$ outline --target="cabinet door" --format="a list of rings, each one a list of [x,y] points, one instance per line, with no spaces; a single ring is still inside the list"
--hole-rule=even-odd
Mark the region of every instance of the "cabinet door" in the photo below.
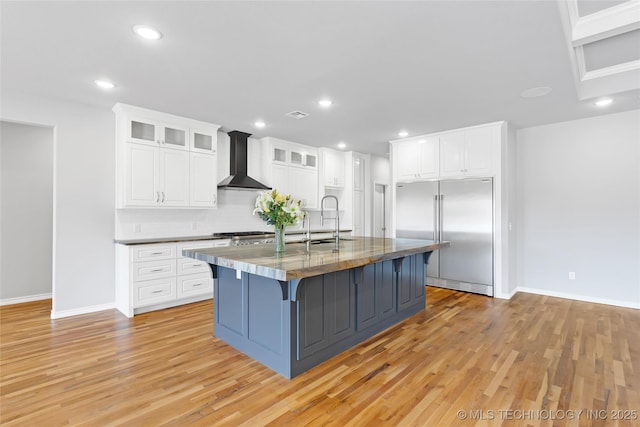
[[[158,148],[146,145],[126,143],[125,180],[125,206],[157,206],[160,200],[159,188],[159,179],[158,160],[159,152]]]
[[[126,135],[126,141],[135,143],[158,146],[159,141],[159,131],[157,123],[148,119],[135,116],[131,116],[126,119],[127,126]]]
[[[213,281],[209,275],[205,274],[194,274],[190,275],[177,277],[177,299],[199,295],[209,294],[213,296]]]
[[[353,231],[355,236],[365,236],[365,212],[364,191],[353,190]]]
[[[439,137],[429,137],[417,141],[417,157],[418,167],[417,172],[419,178],[437,178],[440,172],[439,167]]]
[[[160,149],[160,203],[164,206],[189,206],[189,152],[178,150]]]
[[[280,165],[274,164],[272,167],[272,177],[270,185],[274,189],[281,193],[289,194],[291,191],[289,179],[289,167],[284,165]]]
[[[291,167],[289,170],[289,185],[290,194],[296,199],[302,200],[303,208],[316,208],[318,204],[317,170],[313,169]]]
[[[345,177],[345,169],[344,154],[341,152],[328,151],[323,151],[323,161],[324,185],[330,187],[344,187]]]
[[[461,133],[455,133],[443,135],[440,138],[440,177],[455,176],[460,176],[464,174],[464,146],[465,140],[464,133],[460,132]]]
[[[353,157],[353,182],[354,190],[364,191],[365,175],[365,159],[358,157]]]
[[[167,148],[171,148],[183,150],[189,150],[189,145],[188,140],[189,132],[188,128],[172,124],[165,124],[161,126],[160,142],[163,146]]]
[[[492,128],[481,129],[465,132],[466,161],[465,174],[472,176],[489,176],[493,175],[492,160],[492,149],[493,145]]]
[[[414,141],[406,141],[408,142],[403,142],[396,145],[395,161],[396,171],[396,176],[397,180],[410,181],[416,179],[417,171],[417,162],[418,158],[417,151],[417,143]]]
[[[216,207],[217,203],[217,156],[213,155],[196,153],[190,153],[190,205],[198,207]]]
[[[212,130],[198,129],[190,129],[190,150],[193,152],[197,152],[205,154],[217,154],[217,130],[211,129]]]

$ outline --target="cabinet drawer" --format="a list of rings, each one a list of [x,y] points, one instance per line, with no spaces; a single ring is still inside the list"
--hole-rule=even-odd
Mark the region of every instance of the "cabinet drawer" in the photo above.
[[[132,266],[132,278],[134,283],[135,282],[171,277],[176,277],[176,262],[175,258],[170,260],[151,261],[135,263]]]
[[[213,297],[213,281],[210,275],[206,274],[196,274],[198,275],[180,276],[177,280],[177,297],[182,298],[192,296],[194,295],[209,294]]]
[[[146,261],[168,259],[176,258],[176,244],[155,244],[151,245],[143,245],[132,247],[132,256],[131,258],[132,262]]]
[[[166,278],[136,283],[133,286],[133,306],[138,307],[155,304],[163,302],[175,300],[176,298],[176,280],[174,276],[170,278]]]
[[[213,240],[208,240],[206,241],[195,241],[180,243],[177,244],[177,258],[180,259],[180,257],[193,260],[192,258],[184,257],[182,255],[182,251],[186,249],[194,249],[211,248],[215,245]]]
[[[177,259],[177,274],[179,275],[201,273],[210,273],[211,271],[208,263],[191,258],[184,257]]]

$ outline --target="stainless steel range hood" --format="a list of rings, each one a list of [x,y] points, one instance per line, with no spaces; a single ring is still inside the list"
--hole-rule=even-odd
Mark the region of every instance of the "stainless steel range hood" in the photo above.
[[[250,134],[235,130],[227,133],[230,137],[230,176],[221,181],[218,185],[218,189],[254,190],[269,190],[271,188],[248,176],[247,173],[247,140]]]

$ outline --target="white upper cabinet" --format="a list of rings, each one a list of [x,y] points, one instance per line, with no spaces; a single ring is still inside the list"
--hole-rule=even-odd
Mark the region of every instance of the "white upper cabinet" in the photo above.
[[[189,150],[189,127],[178,124],[174,124],[164,123],[160,121],[141,117],[134,115],[128,115],[126,119],[126,141],[134,143],[165,146],[167,148],[171,148],[183,150]]]
[[[190,151],[205,154],[209,154],[213,155],[217,154],[217,127],[207,129],[190,129]]]
[[[397,143],[394,158],[396,165],[396,179],[400,181],[414,181],[424,179],[437,178],[440,172],[439,165],[439,138],[437,137],[423,137],[409,140]]]
[[[217,203],[217,125],[202,122],[123,104],[116,104],[113,109],[116,114],[117,179],[116,204],[117,208],[140,207],[196,207],[215,208]]]
[[[125,175],[124,180],[125,206],[158,206],[160,199],[158,191],[159,185],[159,152],[158,148],[140,144],[127,144],[125,148]]]
[[[322,182],[325,187],[343,188],[345,184],[345,160],[343,152],[326,148],[322,148],[320,149],[322,161]]]
[[[492,160],[493,134],[491,128],[479,128],[464,131],[445,134],[440,137],[440,176],[445,177],[468,176],[491,176],[493,173]]]
[[[202,207],[215,208],[217,205],[217,156],[199,153],[190,153],[190,206],[197,207]]]
[[[281,193],[291,194],[293,198],[303,201],[303,208],[314,209],[318,207],[318,152],[317,148],[269,137],[265,137],[260,140],[268,148],[269,156],[263,157],[262,169],[264,182]]]
[[[495,147],[500,141],[500,136],[495,134],[496,125],[484,125],[469,128],[400,140],[392,141],[394,179],[398,182],[407,182],[443,178],[470,177],[486,177],[495,175],[494,166]]]

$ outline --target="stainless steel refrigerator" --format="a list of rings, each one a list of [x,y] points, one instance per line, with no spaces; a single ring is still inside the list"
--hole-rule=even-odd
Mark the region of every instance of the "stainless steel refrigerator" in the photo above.
[[[434,286],[459,290],[493,296],[493,242],[494,238],[493,221],[493,182],[491,178],[434,181],[396,184],[396,213],[395,217],[396,237],[449,241],[451,246],[434,251],[427,266],[427,284]]]

